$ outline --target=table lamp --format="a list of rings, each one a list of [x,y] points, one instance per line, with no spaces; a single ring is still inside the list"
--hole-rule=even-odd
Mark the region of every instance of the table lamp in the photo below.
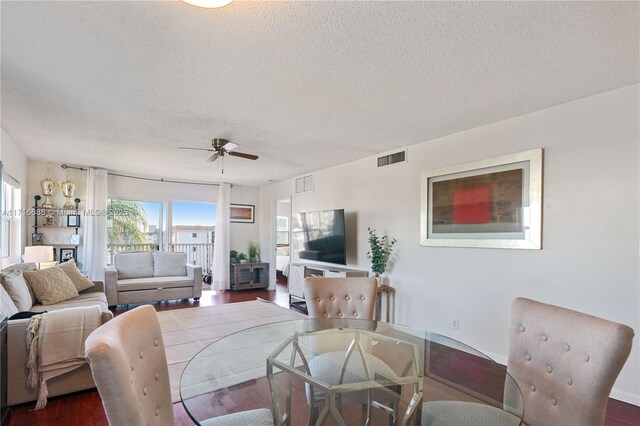
[[[23,261],[26,262],[36,263],[40,270],[40,264],[46,262],[50,262],[54,260],[53,253],[53,246],[29,246],[25,247],[25,251],[23,257]]]

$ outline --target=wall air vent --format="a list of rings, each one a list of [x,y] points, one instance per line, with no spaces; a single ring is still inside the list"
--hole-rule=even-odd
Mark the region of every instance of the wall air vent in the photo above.
[[[406,162],[406,150],[401,151],[382,156],[377,158],[377,167],[381,167],[390,165],[398,163]]]
[[[307,176],[301,177],[296,179],[295,182],[295,192],[298,193],[309,192],[313,190],[313,178],[312,174]]]

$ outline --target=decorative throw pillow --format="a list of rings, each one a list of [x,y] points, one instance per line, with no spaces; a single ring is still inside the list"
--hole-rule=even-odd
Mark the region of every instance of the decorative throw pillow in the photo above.
[[[7,292],[4,287],[0,284],[0,313],[5,316],[10,317],[14,315],[19,312],[17,308]]]
[[[26,282],[21,271],[16,270],[4,275],[5,288],[10,297],[19,311],[28,311],[31,307],[33,305],[31,295]]]
[[[92,287],[96,285],[81,273],[81,272],[77,267],[75,262],[73,259],[62,264],[58,267],[64,271],[71,280],[76,288],[78,292],[79,292]]]
[[[15,264],[8,267],[0,271],[0,281],[4,286],[4,277],[11,274],[16,271],[19,271],[23,273],[26,271],[32,271],[37,269],[35,263],[21,263],[19,264]],[[37,301],[30,286],[27,285],[31,298],[31,305],[37,303]]]
[[[78,296],[78,292],[74,284],[65,272],[58,267],[54,267],[46,269],[30,272],[25,272],[24,276],[28,283],[31,287],[37,299],[43,305],[52,305]]]

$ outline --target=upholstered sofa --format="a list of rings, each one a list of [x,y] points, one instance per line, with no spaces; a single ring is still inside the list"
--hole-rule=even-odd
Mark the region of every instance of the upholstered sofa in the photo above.
[[[106,296],[109,305],[148,303],[168,300],[193,298],[199,300],[202,290],[202,267],[187,264],[186,253],[172,252],[125,252],[114,255],[114,264],[106,268],[105,274]]]
[[[26,367],[27,353],[26,336],[29,319],[16,319],[8,321],[7,334],[7,345],[8,349],[7,370],[7,402],[9,406],[37,400],[37,391],[29,389],[26,384],[27,378],[27,371]],[[94,286],[79,292],[78,296],[58,303],[44,306],[34,299],[34,303],[28,311],[35,312],[40,312],[57,310],[67,308],[98,305],[102,308],[102,324],[113,318],[113,314],[109,311],[104,291],[104,284],[100,281],[93,281]],[[48,393],[49,397],[95,388],[89,365],[86,365],[48,381]],[[2,270],[3,275],[15,270],[23,272],[36,270],[35,263],[13,265]]]

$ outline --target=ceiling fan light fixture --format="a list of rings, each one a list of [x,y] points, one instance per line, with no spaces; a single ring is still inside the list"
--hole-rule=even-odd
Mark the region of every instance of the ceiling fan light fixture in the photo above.
[[[220,8],[230,4],[234,0],[181,0],[184,2],[190,4],[194,6],[205,8]]]

